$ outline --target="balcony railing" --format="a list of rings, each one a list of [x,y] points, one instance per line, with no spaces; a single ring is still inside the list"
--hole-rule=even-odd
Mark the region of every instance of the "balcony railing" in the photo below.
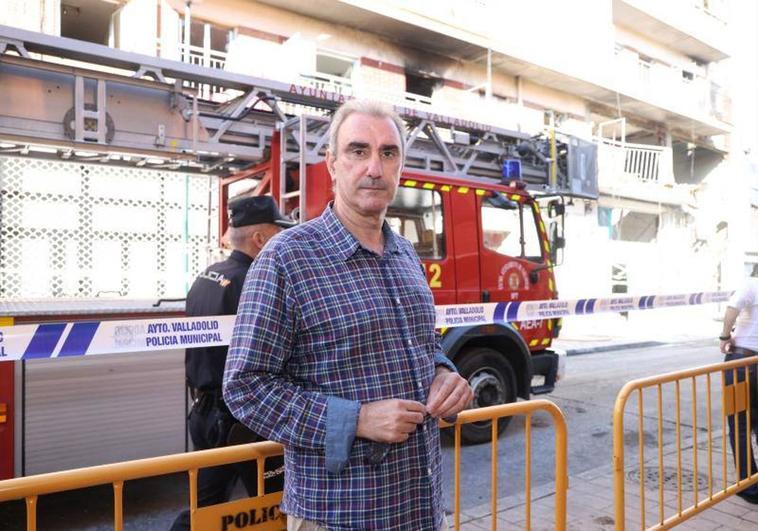
[[[610,185],[636,184],[640,183],[664,185],[674,185],[672,149],[667,147],[638,144],[633,144],[606,139],[598,139],[598,160],[600,181]]]
[[[183,43],[179,43],[178,48],[182,62],[210,68],[214,68],[223,70],[225,66],[227,53],[199,46],[189,45]],[[219,94],[224,90],[219,87],[207,84],[199,84],[192,82],[186,82],[186,86],[193,88],[197,88],[199,97],[203,99],[214,99],[214,95]]]
[[[299,81],[309,87],[336,93],[349,97],[356,97],[371,98],[395,105],[417,108],[429,108],[432,104],[432,98],[425,96],[402,91],[389,91],[356,84],[349,78],[316,72],[312,73],[300,73]]]
[[[355,91],[352,80],[350,78],[317,72],[311,73],[301,73],[299,77],[301,83],[309,87],[319,90],[323,90],[348,97],[355,96]]]
[[[220,51],[193,45],[187,45],[179,42],[178,49],[183,62],[211,68],[224,69],[227,53]]]

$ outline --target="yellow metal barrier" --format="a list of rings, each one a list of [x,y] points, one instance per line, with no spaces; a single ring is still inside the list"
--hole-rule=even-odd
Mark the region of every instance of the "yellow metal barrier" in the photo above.
[[[285,529],[286,523],[278,511],[281,492],[201,508],[197,508],[197,473],[200,468],[268,458],[282,453],[282,446],[272,442],[261,442],[216,449],[192,452],[12,479],[0,482],[0,502],[25,498],[27,509],[27,531],[36,531],[36,507],[38,496],[111,483],[114,491],[114,530],[123,530],[123,489],[125,481],[186,471],[190,474],[190,512],[192,529],[226,529],[232,518],[242,518],[246,523],[237,527],[255,526],[260,531]],[[492,420],[491,506],[492,512],[492,530],[496,529],[498,460],[497,455],[497,420],[504,417],[522,415],[526,416],[525,431],[525,462],[526,530],[531,528],[531,416],[536,411],[545,411],[552,417],[555,429],[555,530],[564,531],[566,526],[566,503],[568,483],[567,468],[567,429],[564,416],[555,404],[546,400],[535,400],[464,411],[460,414],[455,424],[439,423],[444,427],[455,426],[455,530],[460,529],[460,511],[461,426],[467,423]],[[258,466],[258,492],[264,492],[263,466]]]
[[[553,418],[555,432],[555,531],[566,531],[566,505],[568,484],[567,461],[567,426],[561,410],[551,401],[540,399],[462,411],[454,424],[455,435],[454,450],[454,527],[456,531],[460,530],[460,482],[461,452],[461,426],[468,423],[492,420],[491,451],[491,495],[492,531],[497,530],[497,488],[498,466],[497,452],[498,446],[497,419],[524,414],[525,420],[525,528],[531,529],[531,426],[532,414],[536,411],[545,411]],[[452,426],[441,422],[442,426]]]
[[[201,509],[197,509],[197,469],[213,466],[269,458],[283,453],[281,445],[271,442],[261,442],[216,449],[137,460],[13,479],[0,482],[0,502],[21,499],[26,499],[27,515],[27,531],[36,531],[36,507],[38,496],[111,483],[114,491],[114,531],[123,531],[123,486],[125,481],[186,471],[190,474],[190,511],[192,529],[198,529],[197,519],[210,517],[210,513],[203,510],[218,508],[212,515],[220,517],[220,512],[240,509],[235,504],[246,502],[259,510],[266,520],[277,519],[278,515],[277,505],[282,493],[255,497]],[[258,492],[263,492],[264,478],[264,466],[258,466]],[[270,526],[271,529],[286,529],[286,525]],[[202,525],[203,530],[214,529],[208,525]],[[217,519],[218,529],[222,528],[222,521]],[[249,519],[254,513],[247,512],[245,516]]]
[[[757,389],[751,389],[748,366],[755,370],[758,360],[757,356],[630,381],[620,390],[615,403],[613,417],[613,457],[615,526],[618,531],[625,530],[625,446],[624,415],[628,399],[637,391],[637,438],[639,469],[639,491],[640,521],[642,529],[668,529],[677,525],[748,486],[758,482],[758,471],[753,471],[748,477],[740,479],[734,468],[739,469],[739,451],[735,463],[726,447],[729,441],[738,447],[740,437],[744,437],[745,447],[751,452],[751,411],[749,398]],[[657,479],[657,517],[650,520],[654,525],[647,527],[645,480],[645,403],[644,389],[655,388],[654,401],[656,410],[657,450],[656,468],[646,467]],[[718,478],[714,475],[714,410],[713,387],[721,391],[720,427],[722,432],[721,452],[715,454],[721,458],[721,488],[717,487]],[[693,467],[693,490],[692,505],[684,508],[683,493],[683,452],[691,442],[692,450],[688,461]],[[707,492],[700,493],[700,468],[698,436],[702,429],[706,432]],[[664,454],[664,412],[673,413],[674,433],[673,448]],[[664,482],[667,477],[676,479],[676,507],[669,507],[673,514],[667,515]],[[736,422],[732,441],[728,440],[727,417],[737,414],[746,416],[747,432],[740,434],[739,426]],[[705,387],[705,428],[699,428],[698,397],[698,386]],[[673,384],[673,408],[664,408],[664,388],[665,384]],[[682,385],[689,387],[691,394],[691,411],[682,408]],[[691,441],[683,441],[682,415],[691,422]],[[667,457],[675,462],[676,473],[664,473],[664,463]],[[714,372],[721,376],[712,379]],[[733,383],[727,385],[727,378]]]

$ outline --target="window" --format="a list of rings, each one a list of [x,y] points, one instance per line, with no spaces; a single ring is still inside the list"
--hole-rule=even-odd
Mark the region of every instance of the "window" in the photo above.
[[[191,19],[190,22],[189,32],[186,31],[184,17],[180,17],[180,39],[183,46],[189,36],[189,47],[187,51],[193,60],[185,61],[215,68],[223,68],[223,64],[219,61],[227,51],[230,40],[232,39],[233,33],[230,28],[223,27],[212,24],[199,19]],[[205,54],[209,54],[211,64],[204,64],[201,57]]]
[[[441,80],[439,78],[423,73],[419,72],[405,71],[406,85],[406,91],[409,93],[431,98],[436,87],[441,84]]]
[[[332,76],[350,79],[356,62],[355,59],[340,55],[335,53],[324,51],[318,51],[316,57],[316,71],[325,74]]]
[[[607,227],[609,238],[613,240],[639,242],[653,242],[657,239],[660,223],[659,216],[656,214],[628,211],[621,208],[605,207],[599,207],[597,214],[599,226]]]
[[[216,25],[197,18],[190,18],[189,35],[186,35],[185,16],[180,16],[179,36],[182,43],[189,37],[189,46],[215,52],[227,52],[229,42],[233,34],[231,28]]]
[[[386,219],[392,229],[403,236],[411,242],[420,258],[425,259],[441,259],[445,257],[444,220],[440,194],[435,191],[401,187],[387,213]]]
[[[542,262],[542,255],[539,235],[531,206],[511,201],[500,194],[484,199],[481,210],[483,242],[484,247],[501,255],[524,258],[538,262]]]
[[[302,78],[308,80],[309,84],[315,88],[349,96],[353,95],[352,88],[352,76],[356,60],[336,53],[324,51],[319,51],[316,55],[316,72],[299,72]]]
[[[119,7],[119,3],[115,2],[73,1],[62,1],[60,5],[60,14],[61,36],[101,44],[108,45],[109,28],[111,17]]]

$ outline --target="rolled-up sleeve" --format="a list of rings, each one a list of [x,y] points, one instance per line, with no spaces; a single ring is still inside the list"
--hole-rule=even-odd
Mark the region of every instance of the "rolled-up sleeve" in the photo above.
[[[226,363],[223,386],[224,400],[235,417],[255,432],[268,439],[281,443],[285,446],[324,450],[327,470],[338,474],[347,464],[356,432],[360,403],[305,390],[289,381],[284,370],[291,356],[297,331],[296,301],[275,253],[263,251],[248,272],[240,302]]]
[[[435,330],[434,334],[435,338],[435,345],[434,362],[435,368],[441,366],[445,367],[454,372],[458,372],[456,367],[454,363],[446,356],[442,350],[441,345],[441,336],[439,332]]]

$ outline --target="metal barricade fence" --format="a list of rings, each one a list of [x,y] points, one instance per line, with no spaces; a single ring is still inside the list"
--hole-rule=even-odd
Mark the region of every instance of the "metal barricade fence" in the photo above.
[[[634,522],[641,525],[641,529],[670,529],[750,485],[758,483],[758,472],[749,464],[752,457],[751,434],[751,411],[757,402],[756,373],[758,360],[756,356],[630,381],[620,390],[615,403],[613,417],[613,475],[616,531],[624,531],[626,522],[625,482],[639,482],[639,518]],[[637,393],[637,419],[636,440],[624,431],[624,417],[627,400]],[[638,468],[625,469],[625,446],[636,444]],[[647,412],[651,409],[655,411],[653,433],[645,430]],[[645,447],[654,443],[656,448],[656,456],[646,462]],[[687,506],[689,496],[683,492],[692,489],[691,505]],[[729,431],[726,426],[736,418],[734,429]],[[744,474],[737,474],[744,459]],[[720,415],[713,405],[720,402]],[[691,404],[681,404],[687,399],[688,391]],[[733,452],[732,448],[738,448],[744,443],[743,449]]]
[[[568,483],[567,458],[567,427],[564,415],[554,403],[548,400],[539,399],[463,411],[459,414],[454,427],[454,531],[460,530],[460,514],[461,426],[468,423],[492,420],[491,451],[491,495],[490,499],[492,516],[491,527],[493,531],[497,530],[498,493],[497,489],[498,467],[498,443],[497,420],[506,417],[525,415],[525,478],[524,482],[525,504],[525,529],[531,529],[531,447],[532,439],[531,430],[532,414],[537,411],[547,412],[553,419],[555,434],[555,495],[554,514],[556,531],[566,531],[566,510]],[[443,422],[441,426],[451,426]]]
[[[38,496],[112,483],[114,495],[114,531],[123,531],[123,492],[125,481],[188,471],[190,484],[190,512],[193,529],[225,529],[224,522],[230,523],[228,518],[239,518],[248,521],[257,514],[258,519],[275,520],[279,519],[278,505],[282,492],[254,497],[197,509],[197,479],[198,469],[207,467],[247,461],[260,460],[283,454],[281,445],[269,441],[208,450],[150,458],[0,481],[0,502],[25,499],[27,514],[27,531],[36,531]],[[264,478],[264,467],[259,465],[257,479],[258,493],[263,492]],[[285,529],[286,525],[273,529]]]
[[[282,446],[272,442],[260,442],[215,449],[137,460],[0,481],[0,502],[25,499],[27,512],[27,531],[36,531],[38,496],[112,483],[114,495],[114,531],[123,530],[123,494],[125,481],[188,471],[190,484],[190,512],[192,529],[229,529],[267,522],[255,529],[285,529],[286,523],[278,508],[282,493],[266,494],[201,508],[197,508],[197,476],[199,468],[263,459],[282,454]],[[568,483],[567,468],[567,429],[565,419],[560,409],[552,402],[541,399],[463,411],[454,424],[440,423],[444,427],[453,427],[455,435],[454,479],[455,529],[460,530],[461,426],[470,422],[492,421],[491,507],[492,511],[492,530],[496,529],[497,519],[498,438],[497,422],[500,418],[520,415],[525,415],[525,528],[531,529],[531,415],[537,411],[547,412],[553,419],[555,430],[555,530],[564,531],[566,526],[566,504]],[[258,492],[263,492],[264,478],[262,464],[258,469]]]

